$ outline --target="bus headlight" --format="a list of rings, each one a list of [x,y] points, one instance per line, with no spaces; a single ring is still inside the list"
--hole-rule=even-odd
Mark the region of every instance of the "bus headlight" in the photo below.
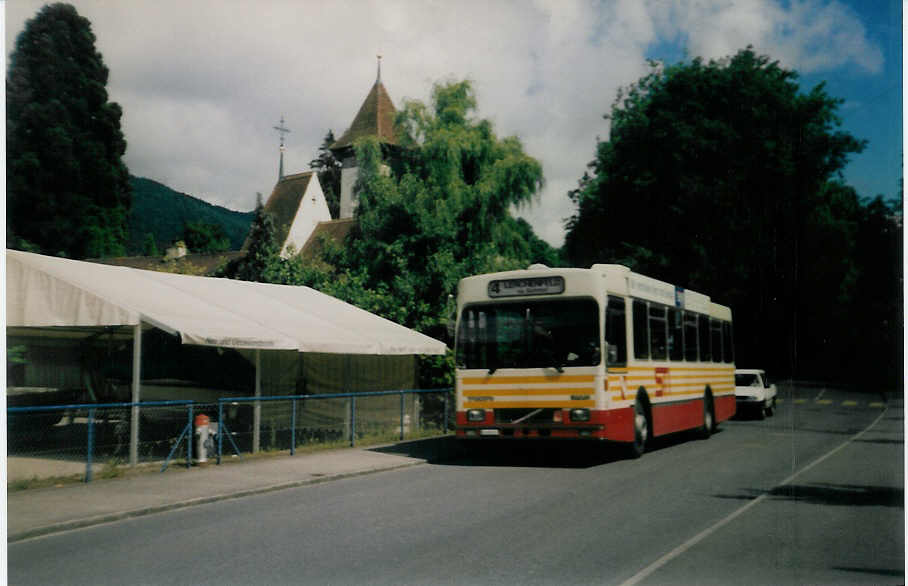
[[[570,417],[571,421],[580,422],[586,422],[590,420],[590,413],[589,409],[583,408],[575,408],[570,411]]]
[[[469,409],[467,412],[467,420],[471,422],[481,422],[485,420],[485,409]]]

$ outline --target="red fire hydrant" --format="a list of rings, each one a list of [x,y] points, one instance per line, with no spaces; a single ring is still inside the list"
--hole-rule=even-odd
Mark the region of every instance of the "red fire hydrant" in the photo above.
[[[207,462],[207,444],[209,436],[209,417],[204,414],[197,414],[194,419],[195,434],[197,439],[197,463],[203,463]]]

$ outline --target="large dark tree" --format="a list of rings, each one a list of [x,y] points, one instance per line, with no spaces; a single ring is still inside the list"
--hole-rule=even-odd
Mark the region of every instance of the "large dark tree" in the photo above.
[[[119,105],[109,101],[106,89],[108,70],[95,46],[95,38],[89,21],[79,15],[72,5],[55,4],[43,7],[18,36],[10,60],[7,78],[7,245],[78,258],[123,254],[127,236],[126,219],[131,200],[127,169],[121,160],[127,146],[119,125],[122,113]]]
[[[595,160],[571,197],[578,209],[569,222],[565,250],[572,263],[583,266],[596,262],[622,262],[651,275],[709,294],[718,302],[731,305],[735,313],[739,363],[773,367],[792,374],[811,374],[845,357],[848,332],[841,318],[853,295],[855,280],[854,249],[860,206],[855,191],[841,182],[841,172],[850,154],[862,151],[864,143],[838,128],[840,100],[829,96],[822,85],[802,94],[795,73],[747,48],[728,59],[706,63],[699,59],[664,67],[656,65],[651,73],[624,90],[612,106],[610,139],[599,143]]]

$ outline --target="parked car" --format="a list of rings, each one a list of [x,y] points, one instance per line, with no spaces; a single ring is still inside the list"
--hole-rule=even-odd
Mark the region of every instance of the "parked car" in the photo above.
[[[771,384],[764,370],[758,369],[735,369],[735,390],[736,404],[738,413],[751,412],[760,419],[773,415],[775,409],[777,390],[775,384]]]

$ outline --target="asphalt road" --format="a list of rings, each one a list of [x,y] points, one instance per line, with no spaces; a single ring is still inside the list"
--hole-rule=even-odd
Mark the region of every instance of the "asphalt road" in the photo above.
[[[454,454],[447,461],[232,500],[10,544],[8,548],[9,584],[592,584],[904,584],[904,470],[903,409],[868,405],[875,397],[827,392],[806,389],[785,398],[770,420],[730,420],[708,441],[681,435],[661,442],[639,460],[625,460],[606,450],[575,451],[576,443],[541,450],[538,443],[513,449]]]

